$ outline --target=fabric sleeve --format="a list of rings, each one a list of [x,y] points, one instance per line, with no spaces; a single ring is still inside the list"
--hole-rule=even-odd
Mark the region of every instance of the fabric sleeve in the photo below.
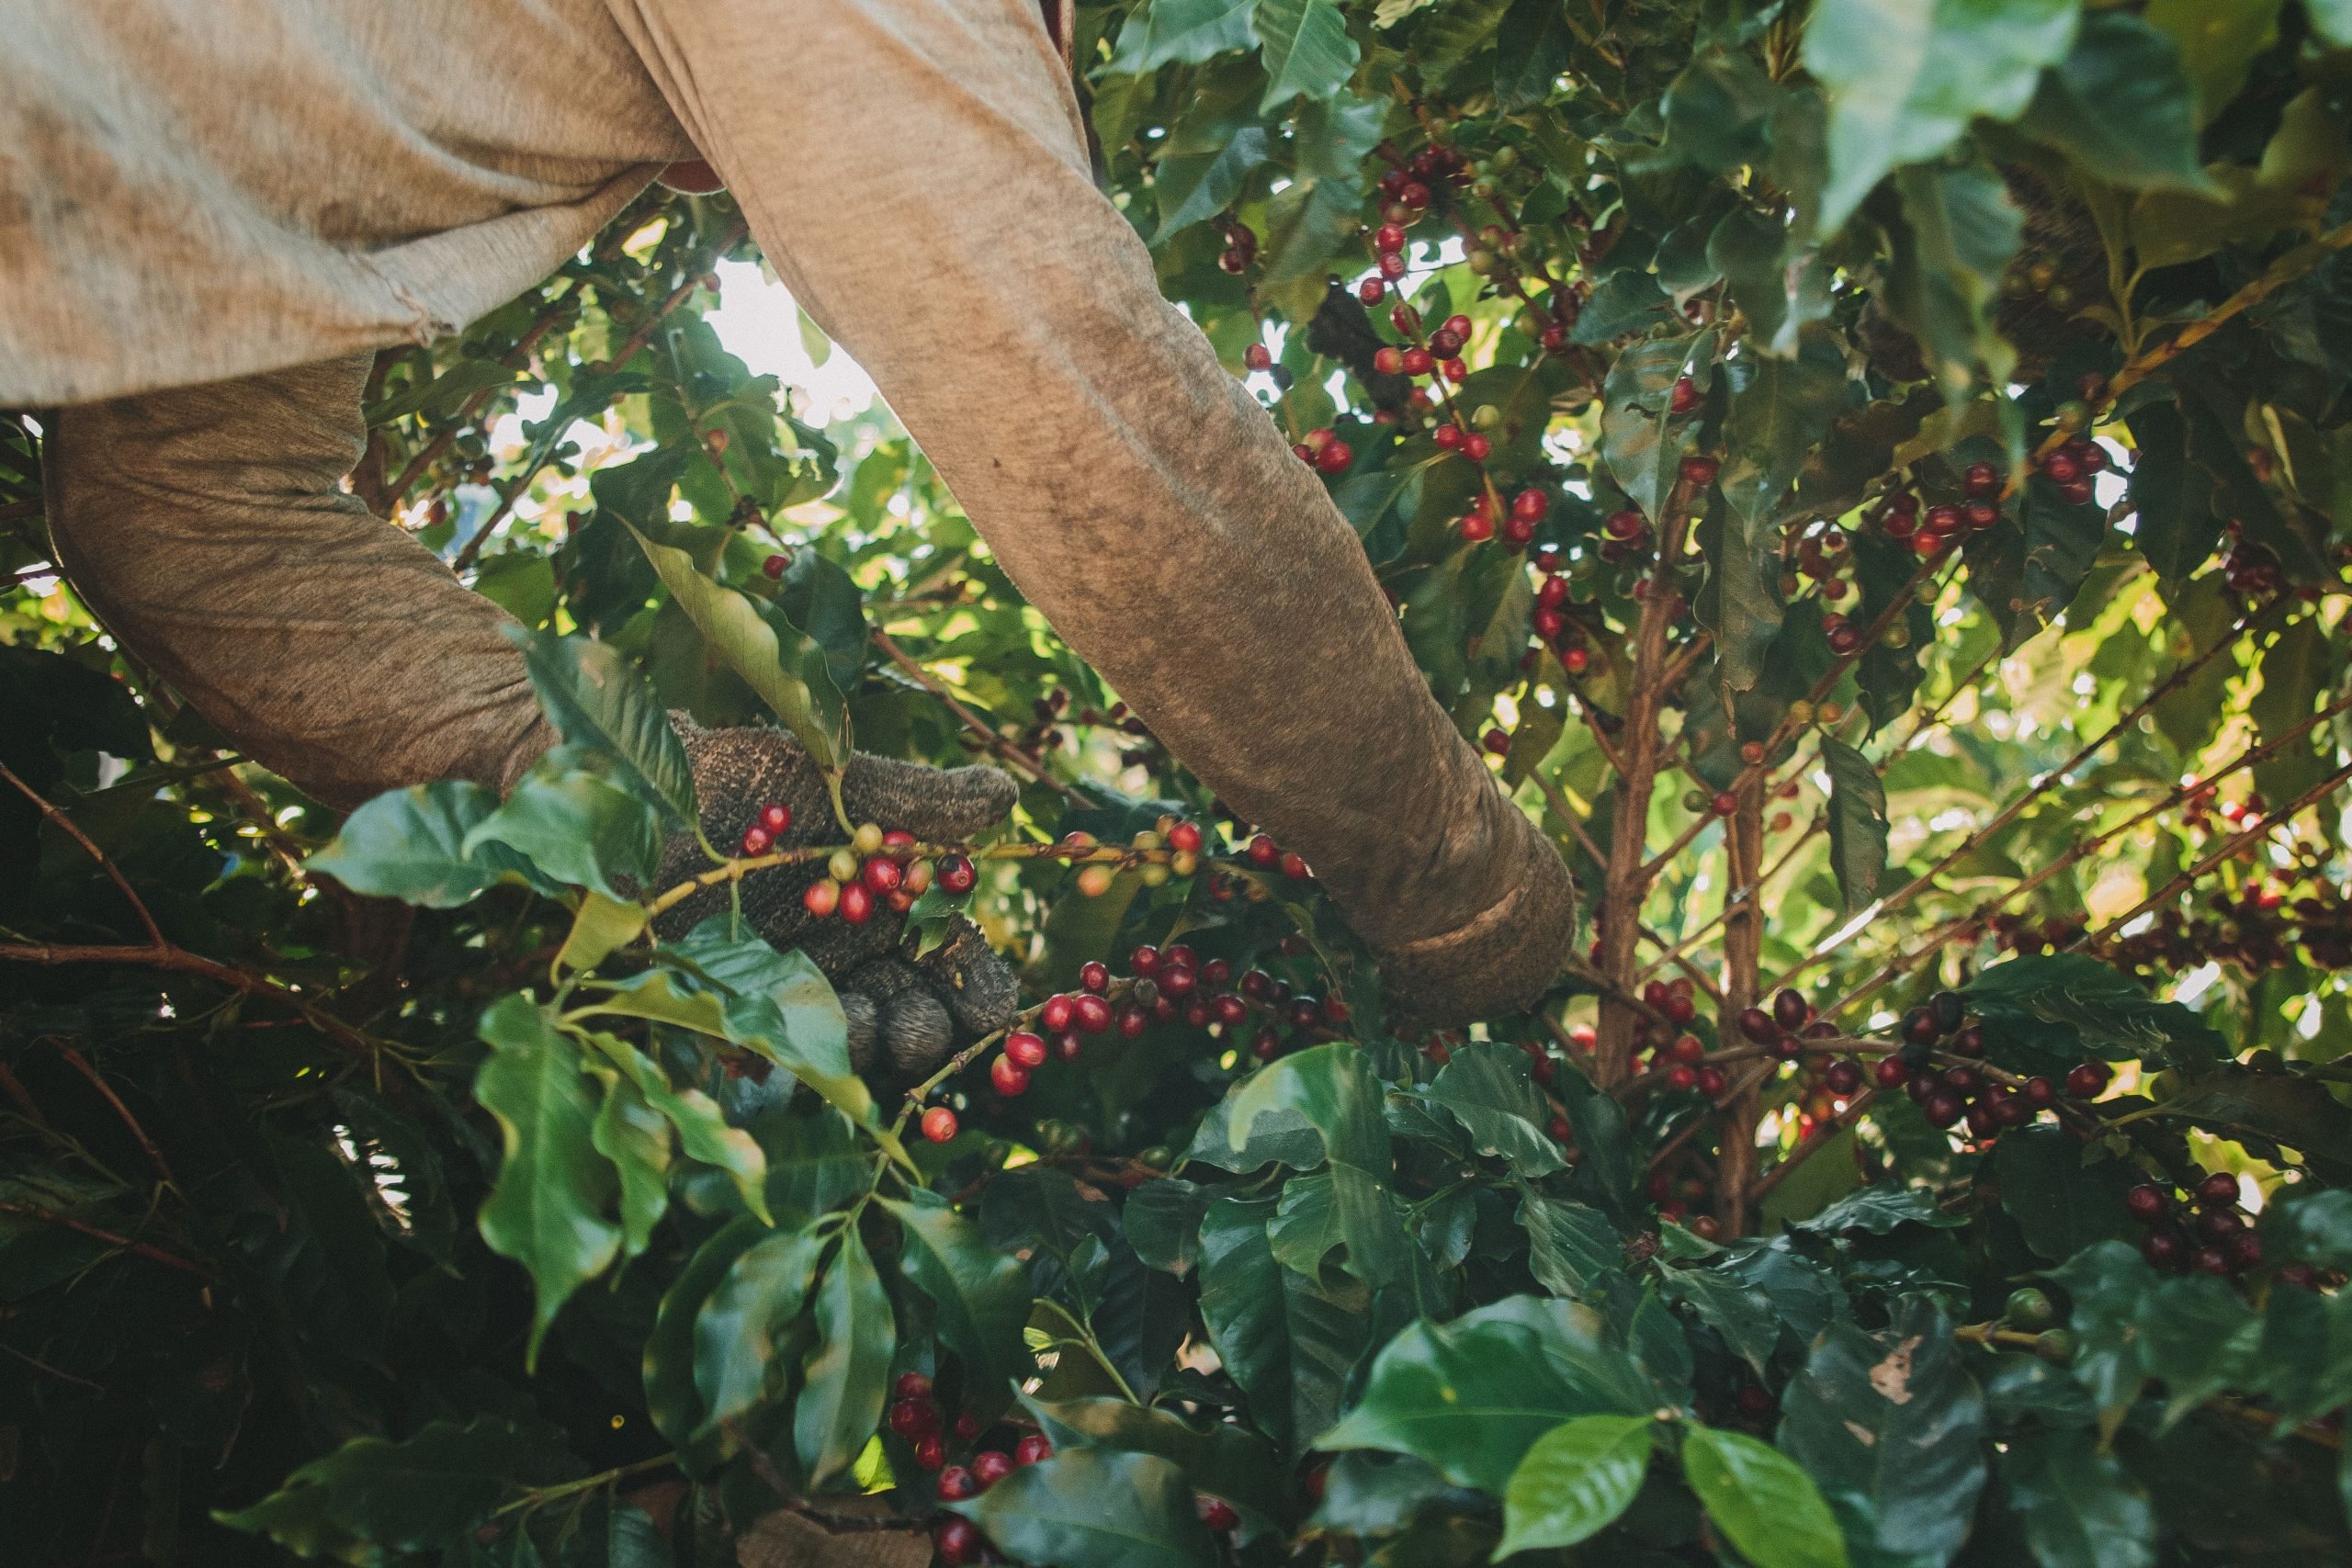
[[[372,356],[360,354],[277,372],[63,409],[45,444],[49,514],[60,562],[80,593],[132,655],[157,671],[233,744],[325,803],[345,808],[380,791],[442,778],[464,778],[503,790],[555,739],[539,716],[518,654],[501,633],[508,618],[400,528],[378,520],[340,486],[365,446],[359,402]]]
[[[1035,0],[612,0],[692,139],[728,181],[766,253],[807,310],[864,365],[1020,589],[1202,779],[1310,863],[1357,928],[1402,975],[1419,968],[1498,1011],[1540,989],[1572,938],[1573,899],[1560,857],[1508,799],[1428,691],[1350,525],[1195,327],[1160,296],[1145,245],[1090,176],[1077,105]]]

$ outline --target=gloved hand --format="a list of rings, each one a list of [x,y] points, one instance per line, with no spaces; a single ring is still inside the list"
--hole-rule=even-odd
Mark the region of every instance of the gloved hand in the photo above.
[[[800,947],[833,984],[848,1017],[851,1066],[862,1076],[911,1083],[938,1067],[957,1045],[1007,1026],[1017,1010],[1017,982],[969,920],[955,916],[947,941],[916,961],[905,957],[900,942],[904,919],[879,901],[865,923],[810,916],[802,904],[803,890],[827,873],[819,862],[754,871],[741,881],[741,909],[752,931],[780,950]],[[722,850],[733,846],[764,805],[783,804],[793,815],[778,848],[842,841],[820,770],[791,733],[752,728],[706,729],[674,711],[671,722],[682,739],[695,781],[705,836]],[[905,829],[926,842],[966,842],[1009,814],[1018,791],[1009,776],[986,765],[944,770],[854,753],[843,777],[843,805],[853,822]],[[657,934],[672,938],[730,907],[728,889],[705,888],[667,912],[657,924]],[[666,846],[658,885],[672,886],[707,867],[707,856],[682,833]]]

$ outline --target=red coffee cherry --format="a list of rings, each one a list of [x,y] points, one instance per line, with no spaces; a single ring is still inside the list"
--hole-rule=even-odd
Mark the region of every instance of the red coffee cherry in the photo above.
[[[1016,1465],[1024,1467],[1052,1456],[1053,1450],[1052,1443],[1041,1434],[1030,1434],[1023,1437],[1014,1447],[1013,1459]]]
[[[935,1527],[933,1533],[934,1547],[941,1562],[952,1568],[979,1562],[985,1549],[979,1529],[967,1520],[956,1517],[945,1520]]]
[[[1197,853],[1203,846],[1203,835],[1197,824],[1186,821],[1177,823],[1170,829],[1167,836],[1170,848],[1179,852]]]
[[[976,1454],[969,1467],[980,1491],[984,1491],[1011,1473],[1016,1468],[1012,1457],[1001,1450],[988,1450]]]
[[[958,1501],[977,1495],[978,1487],[970,1471],[961,1465],[950,1465],[941,1471],[937,1485],[939,1497],[944,1501]]]
[[[871,917],[873,910],[872,893],[861,883],[851,883],[842,886],[839,897],[839,912],[843,919],[853,924],[863,924]]]
[[[1110,976],[1107,966],[1099,961],[1089,961],[1080,966],[1080,982],[1084,990],[1099,994],[1107,990]]]
[[[956,1114],[951,1108],[944,1106],[933,1106],[924,1111],[920,1122],[922,1135],[934,1144],[943,1144],[952,1141],[956,1135],[959,1127]]]
[[[944,1444],[936,1434],[922,1437],[913,1444],[913,1458],[920,1468],[930,1471],[939,1470],[944,1462]]]
[[[974,864],[966,855],[956,853],[945,856],[939,862],[936,876],[937,885],[947,893],[959,897],[969,892],[977,882],[977,873]]]
[[[1669,398],[1669,411],[1676,415],[1687,414],[1696,409],[1702,400],[1702,396],[1692,378],[1686,376],[1677,379],[1672,388]]]
[[[924,1435],[937,1432],[940,1427],[940,1414],[936,1405],[926,1397],[900,1398],[889,1406],[886,1418],[891,1431],[900,1437],[910,1440]]]
[[[1679,470],[1681,480],[1694,486],[1704,486],[1713,482],[1720,469],[1719,460],[1712,457],[1693,455],[1682,458]]]
[[[765,854],[772,844],[772,834],[765,829],[756,824],[743,829],[740,844],[740,855],[743,858],[751,858]]]
[[[1074,998],[1073,1020],[1077,1031],[1085,1034],[1100,1034],[1109,1030],[1113,1023],[1113,1010],[1104,997],[1086,992]]]
[[[990,1063],[989,1075],[992,1087],[1000,1097],[1014,1098],[1024,1092],[1030,1082],[1030,1070],[1009,1055],[1000,1055]]]
[[[784,574],[789,564],[789,558],[782,554],[769,554],[763,560],[762,566],[763,574],[771,581],[779,580]]]
[[[1196,1514],[1203,1524],[1211,1530],[1221,1532],[1235,1529],[1239,1524],[1239,1517],[1231,1505],[1221,1498],[1204,1494],[1196,1496]]]
[[[1048,1054],[1046,1043],[1040,1035],[1023,1030],[1008,1035],[1004,1043],[1005,1055],[1024,1068],[1034,1069],[1044,1065]]]
[[[839,906],[842,886],[829,878],[821,878],[805,888],[802,897],[803,907],[813,918],[823,919],[831,916]]]
[[[1246,348],[1243,355],[1245,367],[1250,371],[1263,371],[1269,369],[1273,362],[1270,349],[1264,344],[1252,344]]]
[[[2093,1099],[2102,1092],[2111,1079],[2111,1070],[2100,1062],[2086,1062],[2077,1066],[2067,1075],[2066,1087],[2068,1093],[2077,1099]]]
[[[793,819],[790,807],[778,802],[762,806],[757,822],[773,837],[779,837],[788,829]]]
[[[868,891],[878,896],[897,891],[903,880],[904,871],[897,861],[878,855],[868,858],[861,867],[860,879]]]
[[[1058,994],[1047,998],[1041,1009],[1040,1023],[1047,1033],[1061,1033],[1070,1027],[1074,1015],[1075,998],[1066,994]]]

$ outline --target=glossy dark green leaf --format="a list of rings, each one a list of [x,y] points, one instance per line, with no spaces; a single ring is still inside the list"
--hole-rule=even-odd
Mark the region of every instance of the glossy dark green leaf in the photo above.
[[[1314,101],[1329,97],[1345,85],[1355,69],[1360,52],[1334,0],[1258,0],[1250,28],[1260,41],[1268,84],[1260,106],[1261,113],[1270,113],[1301,95]]]
[[[978,1523],[992,1542],[1016,1561],[1056,1563],[1064,1568],[1210,1568],[1218,1560],[1214,1540],[1195,1517],[1190,1487],[1181,1468],[1156,1454],[1081,1447],[1015,1471],[979,1495],[949,1506]]]
[[[268,1537],[291,1552],[370,1568],[390,1556],[456,1546],[459,1537],[488,1516],[503,1493],[523,1445],[514,1426],[484,1415],[461,1427],[447,1421],[429,1422],[411,1438],[396,1442],[374,1437],[356,1439],[295,1471],[284,1486],[248,1508],[213,1516],[223,1525]]]
[[[1534,1179],[1566,1168],[1566,1161],[1545,1128],[1550,1115],[1542,1089],[1533,1082],[1527,1053],[1500,1041],[1473,1042],[1456,1050],[1422,1093],[1424,1099],[1452,1113],[1469,1133],[1473,1152],[1503,1159],[1515,1176]]]
[[[1032,1303],[1028,1275],[1018,1261],[990,1249],[978,1227],[951,1209],[924,1202],[882,1199],[881,1205],[900,1221],[904,1236],[899,1266],[909,1280],[933,1302],[939,1338],[963,1359],[967,1374],[965,1406],[985,1424],[1011,1401],[1015,1382],[1034,1371],[1021,1335]]]
[[[697,1322],[703,1307],[745,1251],[774,1237],[771,1229],[747,1215],[729,1223],[699,1246],[664,1292],[643,1352],[642,1375],[648,1412],[663,1438],[684,1452],[705,1422],[698,1387]]]
[[[307,861],[308,870],[331,875],[356,894],[391,898],[430,908],[452,908],[467,903],[504,874],[530,879],[530,864],[497,843],[469,845],[472,830],[492,817],[498,805],[495,795],[477,784],[461,781],[443,781],[377,795],[354,810],[333,842]]]
[[[1822,195],[1824,228],[1838,227],[1887,172],[1941,154],[1976,118],[2012,120],[2028,108],[2041,69],[2064,58],[2075,37],[2079,0],[2018,0],[1997,5],[1980,0],[1940,0],[1892,10],[1866,0],[1825,0],[1808,18],[1804,45],[1804,62],[1828,91],[1827,181]]]
[[[1371,1330],[1369,1292],[1359,1283],[1337,1277],[1329,1284],[1284,1268],[1273,1256],[1266,1233],[1274,1204],[1222,1199],[1213,1203],[1201,1224],[1200,1300],[1201,1317],[1221,1361],[1249,1398],[1250,1416],[1256,1427],[1287,1449],[1313,1442],[1337,1418],[1350,1371],[1365,1349]]]
[[[1031,1400],[1023,1401],[1057,1452],[1086,1447],[1159,1455],[1182,1468],[1197,1490],[1230,1501],[1255,1529],[1275,1525],[1290,1508],[1281,1467],[1274,1450],[1264,1438],[1236,1425],[1218,1423],[1203,1429],[1166,1411],[1140,1407],[1122,1398],[1092,1397],[1053,1404]]]
[[[1495,93],[1498,107],[1508,113],[1535,108],[1549,97],[1556,80],[1569,65],[1574,40],[1560,6],[1547,0],[1515,0],[1498,27]]]
[[[1893,1559],[1950,1562],[1965,1541],[1986,1476],[1985,1401],[1963,1363],[1950,1321],[1926,1296],[1901,1299],[1885,1331],[1873,1335],[1849,1324],[1832,1324],[1815,1343],[1804,1367],[1782,1395],[1779,1446],[1812,1476],[1855,1539]]]
[[[2046,72],[2022,123],[2028,134],[2064,150],[2099,179],[2128,186],[2214,192],[2218,189],[2204,173],[2199,149],[2195,93],[2177,40],[2134,16],[2116,10],[2087,13],[2070,51]]]
[[[1199,1228],[1211,1201],[1211,1193],[1194,1182],[1176,1178],[1143,1183],[1130,1194],[1121,1213],[1122,1230],[1144,1264],[1182,1277],[1192,1271],[1200,1256]]]
[[[602,642],[516,627],[506,628],[507,637],[523,652],[526,669],[541,706],[566,741],[609,761],[611,782],[630,791],[660,812],[666,829],[687,830],[698,820],[693,779],[681,741],[670,726],[662,704],[624,654]]]
[[[897,1342],[891,1303],[862,1239],[854,1227],[842,1233],[840,1249],[827,1268],[815,1299],[816,1341],[804,1364],[804,1385],[794,1411],[794,1444],[812,1488],[820,1488],[844,1473],[878,1428],[888,1391],[888,1374]]]
[[[2100,1240],[2134,1240],[2139,1232],[2124,1206],[2124,1195],[2141,1180],[2130,1167],[2101,1153],[2096,1162],[2085,1163],[2086,1148],[2062,1127],[2031,1125],[2005,1132],[1995,1148],[1994,1169],[2001,1186],[2003,1209],[2016,1221],[2029,1247],[2046,1260],[2059,1261]]]
[[[1894,265],[1884,299],[1891,314],[1916,336],[1922,355],[1949,403],[1966,403],[1989,387],[2005,386],[2017,356],[1994,321],[2003,276],[2020,243],[2023,220],[1998,173],[1978,163],[1909,168],[1895,176],[1904,224],[1894,231]]]
[[[1734,394],[1724,431],[1725,455],[1719,482],[1728,507],[1720,527],[1709,536],[1716,580],[1716,638],[1723,680],[1735,691],[1753,688],[1762,672],[1763,661],[1782,624],[1779,523],[1782,502],[1844,399],[1847,378],[1841,359],[1826,339],[1816,339],[1795,359],[1763,358],[1754,366],[1752,378]]]
[[[2136,1055],[2154,1063],[2202,1066],[2227,1054],[2222,1037],[2196,1012],[2179,1004],[2154,1001],[2133,979],[2112,967],[2082,954],[2018,957],[1985,967],[1962,989],[1971,1011],[1985,1027],[1989,1050],[1997,1055],[2007,1036],[2054,1048],[2068,1042],[2103,1056]]]
[[[1408,1327],[1381,1350],[1371,1367],[1359,1404],[1316,1445],[1329,1450],[1371,1448],[1416,1455],[1460,1484],[1500,1495],[1530,1446],[1566,1418],[1594,1413],[1591,1404],[1577,1395],[1545,1360],[1536,1336],[1521,1324],[1490,1319],[1458,1327],[1422,1319]]]
[[[1232,1098],[1227,1145],[1237,1151],[1247,1146],[1253,1122],[1262,1111],[1290,1110],[1303,1114],[1323,1138],[1351,1270],[1375,1285],[1392,1280],[1404,1266],[1407,1243],[1393,1203],[1390,1138],[1381,1112],[1383,1089],[1360,1049],[1349,1042],[1317,1047],[1279,1059],[1251,1075]]]
[[[2130,475],[2128,491],[2136,516],[2134,541],[2158,576],[2168,602],[2211,557],[2222,536],[2222,518],[2213,510],[2211,477],[2188,462],[2186,426],[2177,405],[2168,400],[2152,400],[2133,410],[2127,422],[2139,455]]]
[[[1703,391],[1711,378],[1716,334],[1711,330],[1683,337],[1647,340],[1632,345],[1618,355],[1604,383],[1600,454],[1617,484],[1656,527],[1676,485],[1680,460],[1694,447],[1699,421],[1669,412],[1672,388],[1687,376]]]
[[[596,1151],[611,1162],[618,1174],[623,1259],[632,1258],[641,1254],[668,1204],[667,1180],[672,1161],[671,1124],[616,1068],[591,1060],[583,1064],[584,1070],[603,1086],[603,1098],[592,1126],[592,1141]]]
[[[1256,39],[1250,24],[1258,0],[1149,0],[1127,17],[1119,33],[1115,51],[1106,69],[1118,73],[1142,73],[1171,62],[1200,63],[1220,52],[1251,47]]]
[[[1631,1506],[1646,1474],[1653,1450],[1653,1421],[1646,1416],[1595,1415],[1570,1420],[1546,1433],[1531,1447],[1510,1477],[1504,1495],[1506,1537],[1496,1550],[1498,1558],[1517,1551],[1567,1547],[1588,1539],[1615,1521]]]
[[[780,1333],[800,1311],[815,1280],[829,1234],[812,1225],[797,1231],[769,1234],[735,1257],[694,1315],[693,1378],[701,1410],[697,1429],[707,1431],[741,1416],[766,1398]]]
[[[617,900],[635,897],[650,890],[661,853],[662,840],[653,812],[642,800],[591,773],[574,770],[550,773],[536,767],[525,775],[506,800],[467,832],[462,848],[469,857],[484,843],[504,844],[556,880],[592,888]]]
[[[2342,655],[2314,617],[2308,615],[2285,627],[2261,654],[2258,667],[2262,683],[2246,705],[2261,742],[2272,745],[2311,720],[2323,696],[2335,694],[2343,668]],[[2326,778],[2334,766],[2335,745],[2319,725],[2299,741],[2289,741],[2254,770],[2254,784],[2267,801],[2282,803],[2297,798]]]
[[[1879,1184],[1849,1194],[1807,1218],[1791,1223],[1791,1229],[1831,1235],[1857,1231],[1872,1235],[1887,1235],[1907,1223],[1935,1228],[1955,1228],[1967,1224],[1966,1216],[1944,1212],[1931,1190]]]
[[[1856,914],[1874,901],[1886,863],[1888,827],[1884,787],[1865,754],[1826,733],[1818,739],[1822,757],[1832,784],[1827,813],[1831,863],[1846,914]]]
[[[1193,224],[1207,220],[1231,204],[1250,175],[1267,161],[1272,145],[1265,128],[1252,124],[1235,128],[1216,145],[1189,154],[1172,144],[1162,158],[1157,188],[1159,203],[1159,225],[1152,239],[1156,246]]]
[[[2037,1561],[2052,1568],[2151,1568],[2155,1562],[2155,1519],[2146,1495],[2111,1452],[2104,1452],[2095,1434],[2085,1429],[2034,1432],[2012,1441],[2000,1458],[2000,1475],[2010,1506],[2019,1516]]]
[[[1758,1568],[1843,1568],[1849,1560],[1845,1542],[1829,1506],[1804,1469],[1771,1446],[1742,1434],[1694,1425],[1688,1428],[1680,1455],[1687,1480],[1718,1529]]]
[[[1529,1266],[1538,1282],[1557,1294],[1586,1297],[1603,1278],[1624,1268],[1624,1240],[1603,1214],[1582,1204],[1529,1193],[1521,1199],[1518,1218],[1530,1241]]]
[[[594,1130],[598,1100],[583,1073],[581,1049],[523,995],[506,997],[482,1015],[479,1033],[492,1048],[475,1077],[475,1098],[500,1123],[504,1147],[495,1185],[479,1217],[481,1234],[492,1251],[523,1264],[534,1280],[536,1301],[526,1363],[533,1361],[548,1325],[571,1292],[603,1271],[619,1252],[623,1231],[606,1216],[618,1194],[615,1168],[595,1149]]]
[[[768,1166],[760,1145],[744,1131],[728,1124],[718,1104],[696,1089],[673,1089],[659,1066],[626,1042],[608,1034],[593,1032],[587,1038],[604,1057],[625,1075],[636,1094],[676,1129],[684,1154],[726,1172],[739,1188],[746,1206],[763,1223],[770,1219],[765,1196]]]
[[[2086,1248],[2052,1271],[2052,1278],[2067,1292],[2071,1304],[2068,1326],[2078,1343],[2071,1369],[2096,1403],[2109,1429],[2138,1396],[2147,1375],[2136,1325],[2143,1304],[2152,1295],[2158,1279],[2135,1247],[2112,1239]]]

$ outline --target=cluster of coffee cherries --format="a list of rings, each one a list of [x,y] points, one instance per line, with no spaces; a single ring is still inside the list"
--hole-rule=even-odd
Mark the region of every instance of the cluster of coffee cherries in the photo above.
[[[2279,888],[2252,882],[2234,895],[2219,890],[2206,897],[2207,915],[2172,907],[2157,911],[2148,928],[2115,941],[2113,955],[2135,968],[2176,973],[2209,962],[2229,962],[2252,976],[2262,976],[2288,963],[2299,940],[2316,964],[2332,969],[2352,965],[2352,935],[2342,923],[2342,912],[2315,898],[2298,899],[2290,908]]]
[[[969,894],[978,876],[971,858],[958,852],[935,860],[915,856],[916,837],[901,829],[886,830],[871,821],[856,828],[849,845],[834,850],[826,861],[824,875],[810,883],[802,895],[803,908],[818,919],[838,916],[851,924],[864,924],[878,908],[904,915],[921,895],[935,885],[953,897]],[[769,831],[756,823],[746,834],[742,848],[746,855],[764,852],[774,839],[764,840],[753,850],[752,833]],[[784,809],[771,806],[763,809],[762,824],[769,813]]]
[[[1677,1169],[1658,1169],[1648,1177],[1645,1189],[1661,1220],[1685,1224],[1702,1238],[1713,1240],[1718,1233],[1717,1222],[1704,1211],[1713,1201],[1713,1189],[1701,1167],[1694,1162]]]
[[[2243,521],[2233,518],[2225,525],[2232,544],[2222,561],[2224,585],[2243,605],[2267,600],[2283,592],[2288,584],[2281,566],[2267,547],[2243,539]]]
[[[1963,501],[1940,502],[1923,508],[1919,495],[1903,490],[1888,495],[1873,515],[1877,525],[1889,539],[1909,542],[1917,555],[1928,558],[1944,554],[1964,534],[1990,529],[2000,522],[2003,514],[1998,500],[2003,479],[1999,469],[1989,462],[1977,462],[1965,468],[1962,479]]]
[[[1526,486],[1516,491],[1504,510],[1500,527],[1505,542],[1514,552],[1529,545],[1552,505],[1551,494],[1541,487]],[[1494,537],[1497,530],[1498,492],[1483,487],[1457,525],[1460,536],[1465,543],[1482,543]],[[1557,616],[1559,604],[1566,598],[1564,582],[1557,597],[1548,608]],[[1441,437],[1456,427],[1442,424],[1437,433]]]
[[[1354,455],[1351,446],[1329,427],[1314,429],[1292,447],[1295,455],[1323,475],[1334,476],[1345,471],[1352,463]]]
[[[2262,1265],[2262,1243],[2241,1203],[2239,1179],[2225,1172],[2209,1173],[2191,1189],[2184,1204],[2169,1184],[2146,1183],[2130,1190],[2125,1204],[2132,1218],[2146,1227],[2142,1241],[2142,1253],[2152,1265],[2165,1271],[2188,1271],[2234,1278]],[[2289,1265],[2309,1275],[2308,1266]]]
[[[2087,933],[2088,926],[2079,919],[2053,917],[2037,922],[2022,915],[2004,911],[1994,916],[1988,923],[1996,947],[2002,951],[2028,956],[2067,950]]]
[[[1015,1471],[1053,1456],[1052,1444],[1041,1433],[1023,1434],[1010,1450],[981,1448],[964,1464],[946,1463],[948,1435],[943,1428],[943,1413],[933,1396],[931,1380],[911,1371],[899,1376],[886,1417],[888,1428],[912,1447],[915,1462],[924,1470],[937,1472],[937,1495],[943,1502],[961,1501],[982,1494]],[[973,1564],[998,1561],[976,1525],[952,1514],[940,1518],[933,1529],[933,1542],[942,1562],[952,1564]],[[968,1444],[982,1436],[978,1422],[967,1412],[957,1415],[952,1428],[953,1441]]]
[[[2087,504],[2095,498],[2094,476],[2107,466],[2107,452],[2095,441],[2077,435],[2060,444],[2040,457],[2035,470],[2057,487],[2062,500],[2069,505]]]
[[[1966,1021],[1964,1000],[1954,992],[1938,992],[1927,1004],[1909,1010],[1901,1020],[1902,1049],[1880,1059],[1872,1072],[1880,1088],[1904,1087],[1932,1125],[1947,1128],[1965,1120],[1970,1134],[1980,1140],[1990,1140],[2005,1128],[2024,1123],[2064,1097],[2088,1101],[2105,1091],[2113,1072],[2104,1062],[2086,1061],[2072,1068],[2061,1083],[2040,1074],[2013,1084],[1994,1081],[1975,1062],[1984,1052],[1982,1026]],[[1939,1055],[1953,1059],[1939,1072],[1934,1058]]]
[[[1852,566],[1853,559],[1846,532],[1831,524],[1815,532],[1805,533],[1797,540],[1795,569],[1781,575],[1781,585],[1783,599],[1794,599],[1802,587],[1801,579],[1815,583],[1823,602],[1835,604],[1853,595],[1856,591],[1853,581],[1843,574]],[[1845,648],[1841,649],[1833,631],[1831,638],[1832,651],[1848,652],[1860,646],[1860,635],[1857,631]]]
[[[1651,980],[1645,985],[1642,995],[1645,1004],[1665,1021],[1646,1020],[1636,1028],[1635,1047],[1647,1049],[1641,1061],[1645,1071],[1663,1072],[1666,1087],[1673,1091],[1696,1091],[1712,1099],[1724,1094],[1728,1083],[1723,1069],[1704,1061],[1709,1053],[1701,1038],[1682,1028],[1697,1018],[1695,987],[1687,976],[1668,981]]]
[[[1416,378],[1435,377],[1457,385],[1467,378],[1468,370],[1462,355],[1474,328],[1466,315],[1453,314],[1421,340],[1421,318],[1409,305],[1399,303],[1391,310],[1391,323],[1408,341],[1406,345],[1387,344],[1375,351],[1373,367],[1378,373]],[[1492,446],[1486,435],[1454,427],[1450,438],[1442,429],[1434,437],[1444,449],[1458,450],[1475,461],[1482,461]],[[1378,231],[1384,236],[1395,232],[1401,243],[1401,233],[1391,225]]]
[[[1226,248],[1219,256],[1219,266],[1228,274],[1238,275],[1247,271],[1256,259],[1259,241],[1255,233],[1248,225],[1234,220],[1227,220],[1224,226]]]

